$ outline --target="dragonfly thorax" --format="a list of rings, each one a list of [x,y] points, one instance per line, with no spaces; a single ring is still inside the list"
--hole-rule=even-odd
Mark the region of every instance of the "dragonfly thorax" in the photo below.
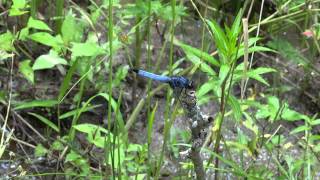
[[[185,88],[189,89],[193,88],[193,84],[192,81],[191,81],[188,79],[184,77],[180,76],[175,76],[171,77],[171,79],[169,83],[172,88]]]

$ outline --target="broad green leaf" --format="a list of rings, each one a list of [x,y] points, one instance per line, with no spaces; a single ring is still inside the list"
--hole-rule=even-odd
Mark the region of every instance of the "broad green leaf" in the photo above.
[[[212,64],[212,65],[219,66],[219,62],[213,57],[209,54],[198,49],[183,43],[178,41],[178,40],[175,39],[174,41],[174,45],[175,44],[179,46],[187,53],[191,53],[200,58],[201,59],[202,59]]]
[[[14,36],[13,35],[10,31],[7,31],[7,32],[0,35],[0,50],[5,51],[14,51],[15,49],[13,45]]]
[[[49,54],[43,55],[37,58],[32,68],[34,70],[50,69],[54,67],[54,66],[59,64],[66,65],[68,64],[66,60],[58,56],[58,55],[54,50],[50,50]]]
[[[71,50],[72,52],[72,56],[76,57],[83,56],[96,56],[105,53],[105,51],[99,45],[95,43],[88,42],[86,43],[72,43],[73,45]]]
[[[26,41],[27,37],[28,39],[29,33],[29,29],[30,28],[26,27],[22,29],[21,28],[18,38],[19,40]]]
[[[30,18],[29,18],[27,26],[30,28],[38,29],[39,30],[43,30],[52,31],[48,25],[42,21],[34,19],[30,16]]]
[[[48,119],[38,114],[29,112],[28,114],[29,114],[35,117],[51,128],[57,132],[59,132],[59,129],[57,125],[56,125]]]
[[[46,32],[39,32],[32,34],[28,36],[30,39],[36,42],[43,44],[47,46],[54,47],[52,48],[59,49],[63,44],[63,40],[62,42],[61,36],[58,36],[54,37],[48,33]]]
[[[25,78],[31,82],[33,85],[34,83],[34,72],[31,66],[30,65],[31,60],[25,60],[19,63],[19,71],[23,74]]]
[[[58,102],[55,100],[34,100],[32,101],[19,103],[14,109],[17,110],[32,108],[37,107],[51,107],[55,106]]]
[[[257,112],[255,116],[257,119],[264,119],[270,116],[271,114],[267,106],[265,105],[261,107],[257,110]]]
[[[66,159],[65,157],[65,162],[71,162],[79,159],[83,159],[82,158],[79,154],[72,150],[71,151],[71,152],[67,154]]]
[[[17,16],[22,15],[28,12],[29,11],[25,11],[25,10],[28,6],[26,0],[12,0],[13,3],[9,11],[9,16]]]

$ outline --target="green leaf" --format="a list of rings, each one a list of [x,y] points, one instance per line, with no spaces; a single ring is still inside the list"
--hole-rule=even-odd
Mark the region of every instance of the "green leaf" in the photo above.
[[[14,51],[15,49],[13,45],[14,36],[13,35],[10,31],[7,31],[7,32],[0,35],[0,50],[5,51]]]
[[[213,88],[214,84],[213,86],[214,81],[209,81],[201,85],[200,89],[199,87],[199,90],[196,91],[196,97],[199,98],[200,98],[205,95],[210,91],[214,89]]]
[[[236,97],[235,97],[231,95],[229,95],[228,99],[228,103],[231,107],[235,118],[238,122],[240,122],[242,117],[242,112],[240,104]]]
[[[68,71],[65,77],[64,78],[59,90],[59,92],[58,99],[61,104],[60,100],[61,101],[68,89],[70,85],[70,83],[72,79],[72,77],[77,68],[79,61],[77,58],[73,63],[71,67]]]
[[[19,40],[26,41],[27,37],[28,39],[29,33],[29,29],[30,28],[26,27],[22,29],[21,28],[18,38]]]
[[[218,60],[217,60],[209,54],[198,49],[183,43],[178,41],[178,40],[175,39],[174,41],[174,45],[175,44],[179,46],[187,53],[191,53],[196,56],[212,64],[212,65],[219,66],[219,64]]]
[[[303,120],[307,120],[308,118],[307,116],[295,111],[290,109],[286,106],[282,112],[281,117],[285,120],[290,121]]]
[[[294,129],[290,132],[290,134],[294,134],[304,131],[308,130],[307,131],[311,130],[311,128],[303,125],[301,126],[300,126]]]
[[[43,55],[37,58],[32,68],[33,70],[50,69],[54,67],[56,65],[60,64],[67,65],[67,61],[64,59],[58,56],[57,52],[53,51],[55,50],[50,50],[49,54]]]
[[[129,69],[129,66],[127,65],[123,65],[125,66],[121,66],[118,68],[113,81],[112,84],[113,82],[112,86],[115,87],[119,86],[120,85],[122,80],[126,77]]]
[[[59,138],[53,142],[51,146],[51,149],[54,150],[58,151],[62,151],[65,147],[62,143],[60,139]]]
[[[5,60],[9,58],[11,58],[15,55],[12,53],[10,54],[5,51],[1,50],[0,51],[0,61],[3,60]]]
[[[59,49],[63,44],[63,40],[62,42],[61,36],[54,37],[48,33],[46,32],[38,32],[33,34],[32,34],[28,36],[30,39],[34,41],[42,44],[48,46],[52,47],[56,49]]]
[[[39,30],[43,30],[52,31],[48,25],[42,21],[34,19],[30,16],[30,18],[29,18],[27,26],[30,28],[38,29]]]
[[[81,109],[75,109],[70,111],[69,111],[59,116],[59,119],[63,119],[73,116],[78,113],[78,111]],[[84,108],[82,112],[86,112],[94,109],[98,107],[100,107],[100,105],[95,105],[93,106],[89,106]]]
[[[260,82],[265,84],[265,85],[269,86],[268,82],[265,80],[264,80],[262,76],[259,75],[262,74],[273,72],[276,72],[276,70],[272,68],[260,67],[256,69],[252,69],[248,71],[250,72],[247,72],[247,74],[249,77],[254,79]]]
[[[252,46],[254,47],[249,47],[248,49],[248,53],[259,52],[277,52],[275,51],[274,50],[267,47],[259,46]],[[242,47],[243,48],[239,48],[237,59],[243,56],[244,54],[244,48]]]
[[[74,125],[73,127],[77,130],[84,133],[89,134],[93,134],[98,132],[96,131],[101,132],[108,134],[109,131],[106,129],[100,126],[92,124],[87,123],[83,123],[83,124]]]
[[[228,64],[224,64],[220,66],[219,77],[219,82],[221,86],[222,82],[226,79],[224,78],[227,78],[228,72],[230,71],[230,67]]]
[[[45,148],[42,144],[38,144],[35,149],[35,155],[36,157],[40,157],[44,156],[48,153],[48,149]]]
[[[87,43],[72,43],[73,45],[71,50],[72,52],[72,56],[76,57],[83,56],[96,56],[105,53],[104,51],[98,44],[90,42],[85,42]]]
[[[26,0],[12,0],[13,3],[9,11],[9,16],[17,16],[22,15],[28,12],[29,11],[26,11],[22,10],[28,7]]]
[[[257,126],[252,118],[248,113],[244,112],[244,114],[246,118],[246,119],[243,123],[244,126],[249,129],[253,131],[256,136],[260,135],[259,134],[259,130],[258,126]]]
[[[242,28],[241,23],[242,13],[242,9],[240,9],[232,25],[231,29],[230,33],[231,32],[229,39],[231,39],[235,42],[236,42],[236,38],[237,38]]]
[[[53,123],[48,119],[38,114],[29,112],[28,114],[29,114],[35,117],[51,128],[57,132],[59,133],[59,129],[58,126]]]
[[[71,152],[67,154],[66,159],[65,157],[65,162],[72,162],[79,159],[83,159],[82,158],[79,154],[72,150],[71,151]]]
[[[73,16],[71,10],[65,18],[62,24],[61,31],[63,41],[67,44],[71,42],[80,42],[82,38],[85,25],[81,23],[77,23],[76,18]]]
[[[24,102],[19,104],[13,109],[18,110],[31,108],[38,107],[52,107],[54,106],[59,102],[55,100],[32,100],[34,101]]]
[[[228,55],[228,40],[226,36],[226,35],[218,24],[214,21],[205,20],[207,21],[205,22],[209,25],[211,32],[212,32],[214,37],[215,43],[219,51],[219,55],[225,57]],[[228,62],[223,62],[227,59],[224,58],[220,59],[220,61],[223,65],[224,64]],[[222,63],[221,61],[222,59]]]
[[[320,119],[317,119],[312,121],[309,123],[313,126],[319,125],[320,123]]]
[[[31,82],[33,85],[34,83],[34,72],[31,66],[30,65],[31,60],[25,60],[19,63],[19,71],[23,74],[25,78]]]
[[[200,70],[206,73],[208,73],[209,76],[215,76],[216,74],[214,70],[207,64],[205,62],[201,61],[199,57],[195,56],[195,55],[188,52],[186,52],[187,58],[188,59],[196,66],[200,68]]]

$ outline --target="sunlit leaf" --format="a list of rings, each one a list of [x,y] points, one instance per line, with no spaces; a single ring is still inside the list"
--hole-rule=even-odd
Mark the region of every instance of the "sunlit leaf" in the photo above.
[[[52,47],[56,49],[57,49],[63,45],[63,40],[62,42],[61,36],[54,37],[48,33],[46,32],[39,32],[32,34],[27,37],[31,39],[34,41],[42,44],[48,46]]]
[[[7,32],[0,35],[0,50],[5,51],[13,51],[15,50],[13,44],[14,37],[12,33],[9,31],[7,31]]]
[[[76,57],[83,56],[96,56],[105,53],[104,51],[98,44],[90,42],[85,42],[87,43],[72,43],[73,45],[71,50],[72,52],[72,56]]]
[[[29,20],[28,21],[27,26],[30,28],[38,29],[39,30],[43,30],[52,31],[50,27],[45,23],[43,21],[37,20],[30,16]]]
[[[25,11],[25,10],[28,6],[26,0],[12,0],[13,3],[9,11],[9,16],[19,16],[24,14],[28,12],[29,11]]]
[[[34,70],[50,69],[54,67],[54,66],[59,64],[66,65],[68,64],[66,60],[58,56],[58,55],[54,50],[50,50],[49,54],[43,55],[37,58],[32,68]]]

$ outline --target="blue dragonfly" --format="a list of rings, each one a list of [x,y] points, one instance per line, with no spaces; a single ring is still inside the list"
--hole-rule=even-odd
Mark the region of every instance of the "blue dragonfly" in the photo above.
[[[172,89],[193,89],[194,87],[193,82],[186,78],[181,76],[171,76],[159,75],[142,70],[136,69],[132,69],[133,72],[142,77],[148,78],[154,80],[165,83],[168,83]]]

